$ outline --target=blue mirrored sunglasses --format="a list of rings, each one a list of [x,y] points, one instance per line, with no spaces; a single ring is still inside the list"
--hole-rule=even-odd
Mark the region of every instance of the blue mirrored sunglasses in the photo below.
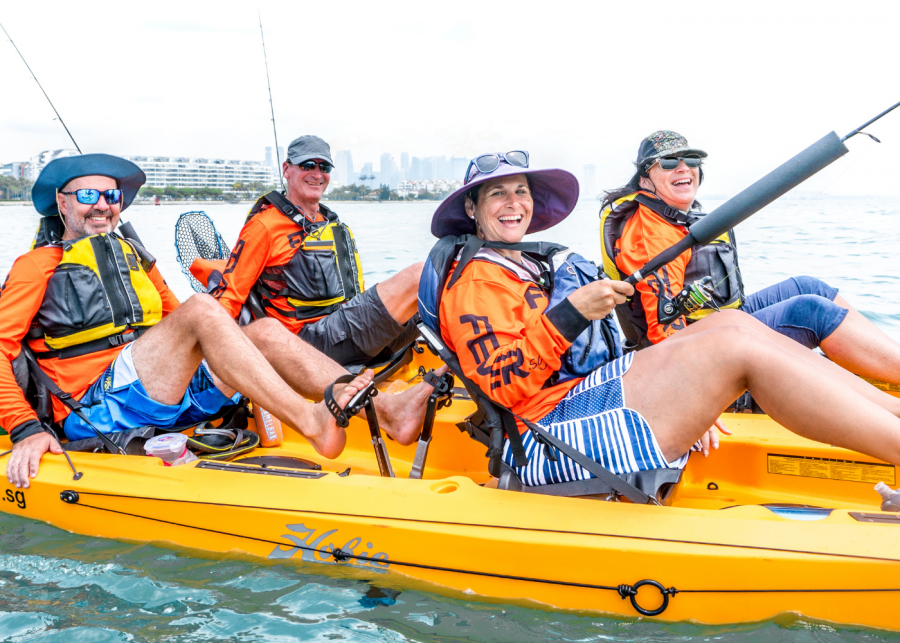
[[[467,168],[465,176],[465,183],[468,183],[480,174],[488,174],[497,170],[500,164],[501,160],[512,166],[526,168],[529,166],[529,155],[527,151],[517,150],[504,153],[487,154],[479,156],[472,160]],[[471,174],[473,166],[477,169],[477,173]]]
[[[87,204],[92,205],[98,203],[101,193],[107,204],[111,205],[120,203],[122,192],[120,189],[112,189],[101,191],[94,189],[79,189],[71,192],[60,192],[60,194],[69,195],[75,195],[78,202],[82,204]]]

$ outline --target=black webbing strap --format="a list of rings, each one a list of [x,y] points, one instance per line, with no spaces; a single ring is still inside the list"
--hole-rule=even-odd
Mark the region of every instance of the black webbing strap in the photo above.
[[[59,388],[55,382],[42,370],[30,349],[23,344],[22,349],[31,368],[31,374],[45,386],[47,390],[88,425],[110,452],[125,455],[125,451],[96,428],[88,419],[82,410],[83,406],[68,393]]]
[[[286,216],[299,225],[302,225],[301,221],[306,218],[304,213],[285,198],[282,194],[277,191],[272,191],[261,197],[274,206]]]
[[[552,252],[564,250],[565,246],[548,242],[528,242],[508,243],[492,241],[485,241],[472,234],[464,245],[458,262],[447,284],[448,289],[453,287],[460,277],[466,266],[482,248],[494,249],[515,250],[532,254],[546,261]]]
[[[429,345],[437,352],[439,356],[472,395],[478,398],[480,404],[494,404],[472,380],[465,376],[455,355],[439,339],[435,337],[432,330],[423,323],[417,325]],[[528,462],[518,429],[510,414],[500,412],[500,416],[503,430],[509,434],[510,444],[515,460],[516,466],[526,466]],[[495,444],[493,438],[489,447],[489,457],[502,457],[502,453],[494,451],[502,451],[502,444]],[[503,409],[498,405],[494,405],[497,409]]]
[[[518,419],[524,423],[535,436],[537,441],[555,448],[606,484],[619,494],[627,498],[636,504],[660,504],[656,499],[649,496],[576,449],[548,432],[539,425],[516,415]]]
[[[418,325],[425,339],[463,383],[473,396],[484,398],[484,403],[493,405],[501,411],[501,418],[514,455],[516,467],[526,466],[528,462],[517,426],[511,418],[516,417],[534,434],[538,442],[555,448],[605,483],[619,494],[638,504],[659,504],[656,499],[652,498],[601,465],[554,436],[538,425],[491,401],[476,384],[463,375],[457,359],[441,341],[435,341],[433,331],[423,323]],[[516,456],[517,444],[521,455],[521,460]]]
[[[675,225],[684,227],[688,227],[694,223],[702,217],[690,212],[686,213],[676,208],[670,206],[661,200],[652,198],[640,193],[635,198],[635,200]]]
[[[131,333],[121,333],[68,347],[56,350],[43,351],[35,354],[35,358],[39,360],[50,359],[58,357],[60,359],[68,359],[84,355],[109,349],[113,347],[123,346],[134,341],[140,337],[148,328],[135,328]]]

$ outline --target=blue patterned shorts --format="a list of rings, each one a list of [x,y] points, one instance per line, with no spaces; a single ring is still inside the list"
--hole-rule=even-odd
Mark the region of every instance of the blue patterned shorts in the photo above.
[[[683,468],[687,462],[688,453],[671,463],[666,460],[647,421],[636,411],[625,406],[622,378],[633,362],[633,352],[602,366],[589,375],[571,390],[551,412],[536,422],[550,433],[616,474],[659,468]],[[594,476],[560,452],[554,452],[559,461],[555,462],[545,459],[542,446],[536,442],[531,432],[527,431],[521,436],[529,462],[525,467],[515,467],[511,449],[507,439],[504,450],[504,461],[515,469],[523,484],[533,486],[588,479]]]

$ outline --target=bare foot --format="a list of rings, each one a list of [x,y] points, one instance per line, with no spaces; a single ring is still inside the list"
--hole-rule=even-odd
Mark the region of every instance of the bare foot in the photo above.
[[[341,453],[346,443],[346,433],[344,429],[338,426],[335,418],[327,408],[324,401],[312,404],[312,412],[306,424],[296,425],[304,427],[303,434],[311,443],[317,452],[327,458],[337,458]],[[374,374],[372,370],[366,370],[334,393],[335,401],[343,408],[355,394],[364,388],[372,381]]]
[[[422,382],[396,395],[382,394],[375,398],[376,410],[381,428],[395,440],[402,445],[409,445],[416,441],[421,432],[428,398],[435,389],[426,382]],[[436,376],[442,376],[449,368],[445,365],[435,371]]]

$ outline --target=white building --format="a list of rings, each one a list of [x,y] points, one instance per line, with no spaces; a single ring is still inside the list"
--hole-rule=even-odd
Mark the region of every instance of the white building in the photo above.
[[[74,149],[59,149],[57,150],[46,150],[34,156],[29,164],[27,178],[32,181],[35,181],[43,169],[51,161],[60,158],[79,155],[78,151]]]
[[[265,162],[200,158],[143,156],[130,156],[125,158],[137,164],[147,175],[146,185],[150,187],[170,187],[213,188],[231,191],[235,183],[247,184],[257,182],[267,186],[276,184],[278,178],[273,167]]]

